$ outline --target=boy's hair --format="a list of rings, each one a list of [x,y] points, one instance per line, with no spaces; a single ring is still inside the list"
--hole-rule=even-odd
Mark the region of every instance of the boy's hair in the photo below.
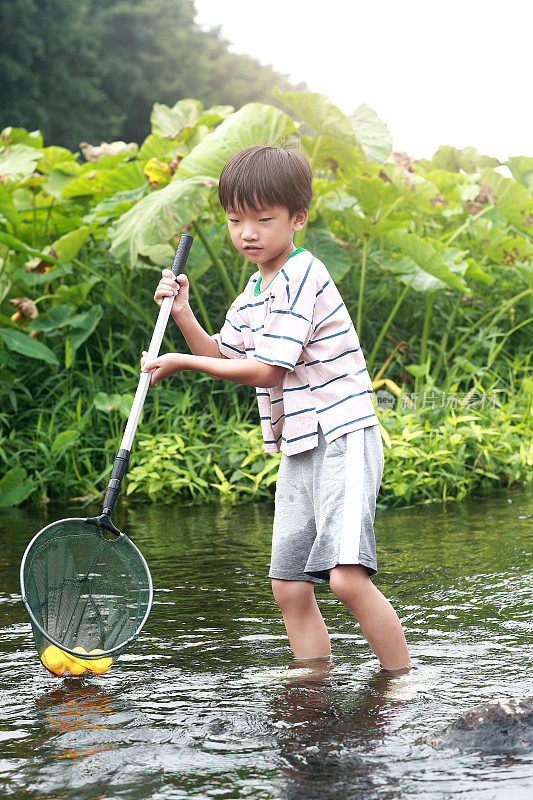
[[[254,145],[246,148],[236,153],[224,166],[220,178],[218,191],[220,203],[226,212],[230,210],[241,211],[247,207],[257,212],[261,206],[281,205],[287,208],[291,217],[298,211],[309,209],[313,195],[311,167],[305,155],[296,149],[284,149],[268,145]]]

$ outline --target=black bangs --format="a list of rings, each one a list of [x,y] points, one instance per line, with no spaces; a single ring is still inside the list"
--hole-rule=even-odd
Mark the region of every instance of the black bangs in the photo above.
[[[219,200],[225,211],[233,210],[241,212],[246,208],[258,212],[261,208],[277,205],[286,206],[291,216],[298,211],[309,208],[312,198],[312,175],[310,165],[303,154],[296,150],[285,150],[265,145],[247,147],[235,154],[227,163],[221,173],[219,184]]]

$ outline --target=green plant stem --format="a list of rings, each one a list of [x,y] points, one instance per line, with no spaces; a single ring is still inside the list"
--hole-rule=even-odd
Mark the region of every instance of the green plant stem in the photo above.
[[[214,252],[198,221],[197,220],[192,223],[193,228],[199,237],[211,260],[213,265],[216,269],[226,291],[228,302],[231,302],[235,296],[235,289],[224,264],[217,256]]]
[[[468,328],[467,332],[461,337],[458,340],[450,350],[448,354],[449,359],[455,352],[467,339],[471,337],[472,332],[478,327],[482,325],[484,321],[492,316],[490,325],[492,325],[512,307],[516,303],[523,298],[532,293],[532,290],[528,288],[503,303],[496,312],[492,309],[480,318]],[[476,341],[471,349],[474,349],[478,346]]]
[[[303,229],[295,233],[293,240],[294,245],[297,247],[303,247],[305,240],[308,226],[304,225]],[[320,134],[316,139],[313,151],[310,162],[311,171],[315,170],[317,157],[321,141],[322,141],[322,137]]]
[[[244,258],[242,263],[237,292],[239,295],[243,291],[246,280],[247,273],[249,269],[250,265],[249,259]]]
[[[501,350],[507,339],[516,331],[525,325],[529,324],[533,321],[533,317],[529,317],[529,318],[523,321],[507,332],[504,336],[487,363],[486,369],[490,369],[494,361]]]
[[[361,265],[361,269],[359,285],[358,305],[357,310],[357,330],[360,335],[362,328],[362,311],[364,291],[366,267],[367,250],[368,246],[368,240],[367,236],[363,236],[363,243]]]
[[[448,319],[439,347],[439,354],[431,376],[434,383],[436,382],[441,370],[445,357],[447,344],[455,319],[458,310],[462,304],[462,297],[459,297],[453,307]]]
[[[48,211],[46,218],[45,225],[44,235],[45,239],[48,238],[48,229],[51,212],[54,207],[55,201],[55,197],[50,204],[46,207]]]
[[[494,205],[491,203],[476,214],[470,217],[463,223],[448,237],[445,236],[441,237],[441,241],[446,241],[447,244],[449,244],[455,240],[463,231],[467,229],[469,225],[494,208]]]
[[[195,296],[201,314],[203,319],[205,328],[209,335],[213,335],[214,332],[205,306],[203,302],[202,298],[197,286],[196,280],[192,278],[189,272],[189,283]]]
[[[414,277],[407,285],[406,285],[395,304],[383,326],[373,347],[370,355],[367,361],[367,366],[369,374],[371,373],[378,350],[404,298],[409,290]]]
[[[427,345],[430,327],[431,315],[437,291],[436,290],[426,293],[425,304],[425,313],[421,344],[420,359],[420,367],[425,368],[426,362]],[[416,404],[417,409],[420,405],[420,397],[418,391],[420,380],[418,376],[415,379],[415,383],[414,390],[417,395]]]

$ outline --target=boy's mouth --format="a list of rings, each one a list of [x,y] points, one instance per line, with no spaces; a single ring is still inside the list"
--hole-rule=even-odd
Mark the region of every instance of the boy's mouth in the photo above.
[[[255,246],[245,246],[244,250],[245,249],[247,251],[258,251],[262,249],[262,248]]]

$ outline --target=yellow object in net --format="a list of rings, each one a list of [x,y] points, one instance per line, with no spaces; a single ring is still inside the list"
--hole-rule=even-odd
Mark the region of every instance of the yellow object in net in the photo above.
[[[69,671],[72,676],[78,676],[90,670],[94,675],[100,675],[108,671],[113,662],[112,658],[88,659],[77,658],[66,653],[54,645],[51,645],[42,653],[41,660],[44,666],[51,672],[60,677]],[[78,653],[82,654],[88,652],[82,647],[77,647],[73,650]],[[96,649],[87,654],[93,656],[104,651],[101,649]]]

